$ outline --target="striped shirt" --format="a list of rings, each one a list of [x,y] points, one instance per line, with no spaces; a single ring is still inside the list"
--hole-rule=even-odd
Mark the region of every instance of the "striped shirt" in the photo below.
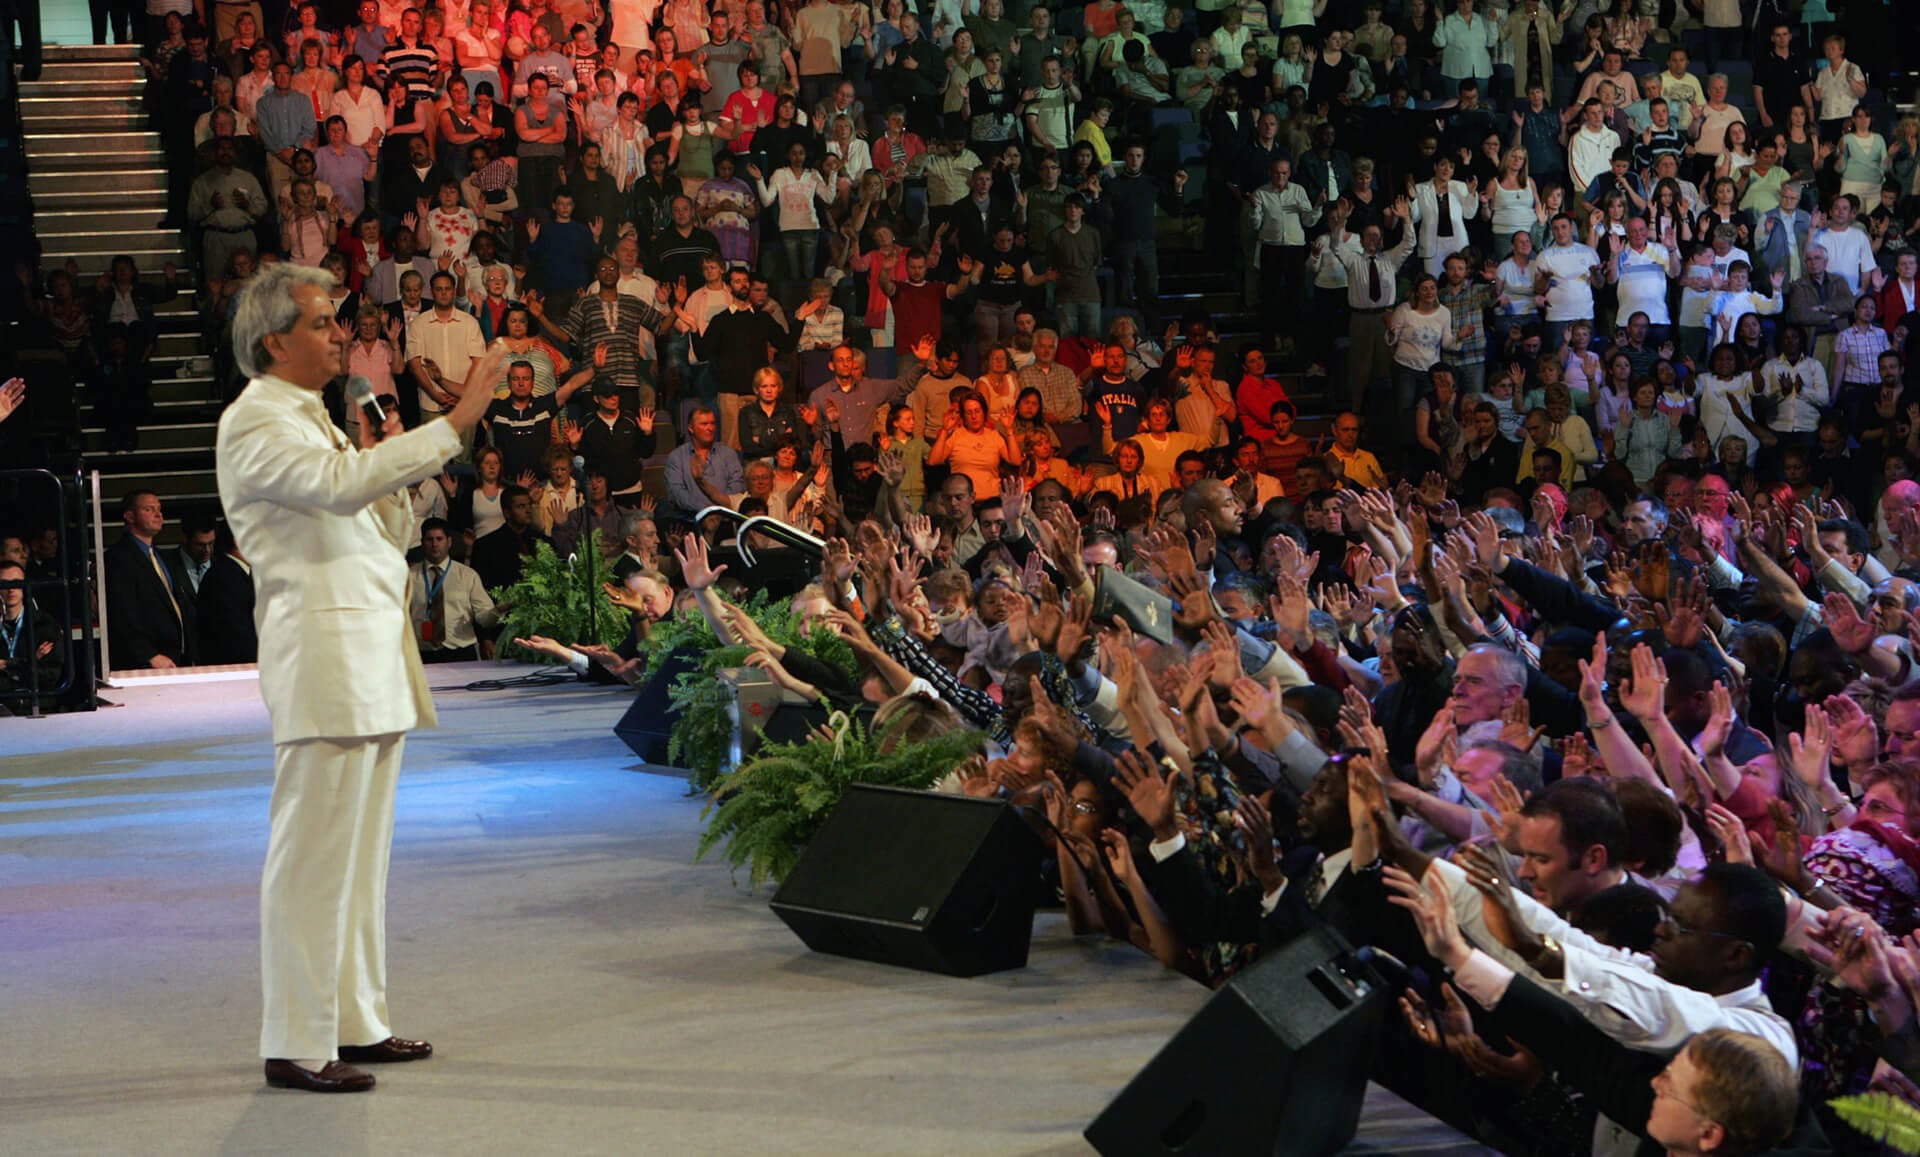
[[[432,97],[434,91],[434,76],[438,63],[438,54],[431,44],[422,41],[410,46],[397,39],[381,51],[379,72],[383,79],[403,81],[414,98]]]

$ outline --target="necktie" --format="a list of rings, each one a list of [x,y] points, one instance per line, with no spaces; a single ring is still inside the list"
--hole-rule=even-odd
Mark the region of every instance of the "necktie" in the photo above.
[[[1382,280],[1376,258],[1369,254],[1366,258],[1368,266],[1368,289],[1370,305],[1377,306],[1381,303],[1382,291]]]
[[[1305,895],[1310,906],[1317,907],[1325,895],[1327,889],[1324,858],[1318,858],[1314,864],[1305,883]]]
[[[445,641],[445,616],[443,586],[444,567],[436,565],[430,568],[428,591],[428,620],[427,629],[423,633],[426,641],[439,643]]]
[[[158,558],[157,551],[150,548],[146,552],[150,562],[166,593],[176,619],[180,626],[180,639],[184,650],[185,633],[184,619],[174,593],[170,577]]]

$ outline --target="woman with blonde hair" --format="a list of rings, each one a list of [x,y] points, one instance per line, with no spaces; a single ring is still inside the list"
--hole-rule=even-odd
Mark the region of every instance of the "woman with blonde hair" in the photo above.
[[[1511,253],[1513,233],[1533,228],[1538,219],[1539,193],[1529,171],[1529,159],[1526,150],[1516,145],[1507,149],[1501,156],[1499,175],[1482,186],[1481,197],[1484,209],[1491,219],[1493,258],[1503,260]]]

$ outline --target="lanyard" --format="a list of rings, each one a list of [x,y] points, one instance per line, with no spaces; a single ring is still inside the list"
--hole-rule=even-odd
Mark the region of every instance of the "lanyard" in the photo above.
[[[10,630],[6,626],[4,622],[0,622],[0,638],[4,638],[6,653],[9,658],[13,658],[27,617],[27,608],[23,605],[20,616],[15,619]]]
[[[431,568],[429,565],[423,564],[423,582],[426,588],[426,602],[430,607],[438,597],[450,570],[450,566],[442,564],[438,580],[428,579]]]

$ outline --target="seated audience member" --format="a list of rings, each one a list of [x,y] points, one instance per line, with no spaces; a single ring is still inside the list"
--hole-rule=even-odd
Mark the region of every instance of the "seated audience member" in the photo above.
[[[496,622],[495,605],[476,570],[450,557],[454,539],[448,522],[430,518],[422,529],[423,558],[409,578],[409,612],[423,662],[433,662],[492,657],[494,648],[490,633]]]

